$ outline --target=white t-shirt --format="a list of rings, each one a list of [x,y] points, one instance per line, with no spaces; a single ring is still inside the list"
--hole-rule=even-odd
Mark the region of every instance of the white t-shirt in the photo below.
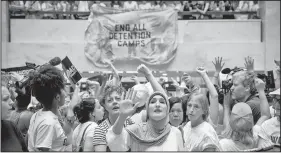
[[[219,144],[219,140],[215,130],[214,129],[212,125],[207,122],[204,122],[199,125],[195,127],[191,127],[191,122],[189,121],[183,128],[183,135],[185,142],[184,146],[186,151],[203,151],[210,146],[212,147],[210,148],[216,148],[216,152],[220,150]]]
[[[82,137],[82,136],[85,130],[84,139],[85,141],[88,137],[89,138],[93,139],[95,129],[98,125],[94,122],[90,122],[90,121],[82,124],[80,124],[78,125],[73,132],[72,141],[73,146],[73,150],[77,151],[79,151],[79,147]],[[89,124],[89,126],[86,130],[86,128]],[[76,147],[76,150],[75,149]]]
[[[270,139],[275,145],[279,145],[280,147],[280,121],[278,121],[277,117],[274,117],[264,122],[261,126],[262,132],[264,132],[264,133],[266,137],[266,139]]]
[[[124,9],[133,10],[137,10],[138,9],[138,5],[136,1],[131,1],[131,3],[130,3],[127,1],[125,1],[124,4]]]
[[[60,123],[59,122],[58,117],[50,111],[42,111],[42,109],[37,112],[31,117],[30,124],[28,132],[28,150],[31,152],[35,151],[39,151],[38,148],[49,148],[51,152],[52,151],[66,151],[67,143],[67,138],[63,129]]]

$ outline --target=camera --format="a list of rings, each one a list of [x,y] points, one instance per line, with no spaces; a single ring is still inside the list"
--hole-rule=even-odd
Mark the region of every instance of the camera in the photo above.
[[[222,88],[224,92],[224,93],[228,93],[230,90],[232,86],[233,85],[232,80],[228,79],[230,80],[223,80],[222,83]]]
[[[89,84],[87,82],[83,82],[82,84],[81,82],[80,91],[88,91],[89,89]]]
[[[224,93],[225,94],[229,92],[233,84],[232,79],[228,79],[226,80],[222,80],[222,89]],[[233,75],[238,72],[241,71],[245,70],[244,69],[237,67],[232,68],[234,69],[226,68],[221,71],[222,74]]]

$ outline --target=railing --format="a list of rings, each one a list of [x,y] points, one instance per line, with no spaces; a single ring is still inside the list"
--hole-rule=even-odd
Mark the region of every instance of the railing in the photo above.
[[[86,12],[72,11],[64,11],[66,12],[60,11],[44,11],[34,10],[16,9],[11,8],[9,9],[10,13],[16,13],[33,14],[71,14],[86,15],[90,15],[90,12]],[[204,14],[207,15],[232,15],[241,14],[248,15],[257,14],[257,12],[255,11],[236,12],[232,12],[216,11],[208,11]],[[189,15],[202,14],[199,12],[194,12],[182,11],[184,12],[179,12],[179,15]]]

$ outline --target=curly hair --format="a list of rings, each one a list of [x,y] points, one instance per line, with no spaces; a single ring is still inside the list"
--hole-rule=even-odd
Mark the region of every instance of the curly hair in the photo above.
[[[90,120],[90,116],[89,115],[94,111],[95,107],[96,99],[94,98],[86,98],[82,100],[83,101],[74,106],[73,111],[79,122],[83,124],[84,123]]]
[[[105,107],[103,106],[105,106],[105,102],[108,96],[110,96],[113,92],[117,92],[119,95],[123,95],[121,94],[126,91],[125,90],[123,87],[119,86],[117,86],[109,85],[105,87],[104,92],[100,101],[101,106]]]
[[[52,104],[52,102],[54,99],[56,95],[61,94],[61,90],[64,89],[65,84],[63,83],[65,82],[63,74],[59,69],[53,66],[49,65],[43,65],[45,66],[41,66],[38,70],[34,72],[31,80],[30,83],[32,93],[36,98],[43,106],[47,108],[51,108]]]
[[[236,73],[233,76],[233,80],[239,79],[245,88],[246,87],[248,86],[250,89],[250,94],[252,95],[256,94],[257,91],[255,87],[255,80],[256,76],[254,72],[244,71],[240,71]]]

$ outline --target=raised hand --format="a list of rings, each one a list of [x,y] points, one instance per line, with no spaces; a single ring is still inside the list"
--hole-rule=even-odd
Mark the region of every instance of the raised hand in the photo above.
[[[171,79],[173,83],[172,85],[176,88],[179,88],[180,86],[178,82],[172,77],[171,78]]]
[[[254,59],[248,56],[249,57],[245,58],[245,64],[244,64],[246,69],[248,70],[246,71],[254,71]]]
[[[258,78],[256,78],[255,81],[255,86],[258,91],[264,91],[265,89],[265,82],[262,80]]]
[[[196,70],[201,76],[207,73],[206,69],[203,67],[197,67]]]
[[[138,66],[137,71],[140,73],[145,75],[146,76],[150,74],[152,72],[148,69],[150,68],[147,68],[144,64],[140,64],[142,65]]]
[[[131,100],[134,99],[136,93],[133,89],[129,89],[124,99],[123,96],[124,98],[124,94],[122,95],[123,100],[119,102],[119,105],[120,109],[119,107],[120,116],[125,117],[123,118],[127,118],[127,117],[132,115],[136,110],[138,107],[139,103],[133,104],[135,103]]]
[[[222,57],[216,57],[215,60],[215,62],[212,61],[213,65],[214,64],[216,71],[216,72],[220,72],[225,64],[226,63],[222,63]]]

